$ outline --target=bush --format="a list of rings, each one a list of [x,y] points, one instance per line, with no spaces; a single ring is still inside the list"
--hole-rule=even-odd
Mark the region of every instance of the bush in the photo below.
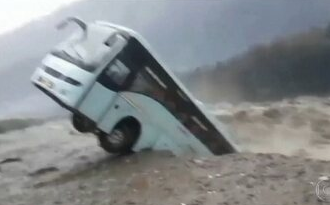
[[[253,48],[247,52],[228,61],[223,63],[218,63],[211,69],[199,69],[193,72],[187,77],[187,85],[199,98],[213,101],[226,100],[232,101],[235,99],[247,101],[257,101],[280,100],[284,98],[295,97],[301,95],[330,95],[330,46],[329,31],[325,29],[313,29],[308,32],[292,36],[286,39],[279,40],[268,45],[260,45]]]

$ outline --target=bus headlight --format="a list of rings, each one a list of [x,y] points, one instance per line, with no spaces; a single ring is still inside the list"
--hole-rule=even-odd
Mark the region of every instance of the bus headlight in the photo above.
[[[45,78],[40,76],[38,79],[38,82],[42,84],[47,87],[47,88],[52,89],[54,86],[53,82]]]

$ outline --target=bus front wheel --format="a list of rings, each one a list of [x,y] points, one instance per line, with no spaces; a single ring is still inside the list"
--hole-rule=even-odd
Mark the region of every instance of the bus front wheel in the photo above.
[[[100,146],[106,151],[110,153],[121,154],[126,154],[131,152],[131,149],[136,141],[139,135],[140,129],[139,124],[130,122],[132,123],[120,123],[116,126],[113,129],[110,133],[100,133],[98,136],[100,142]]]
[[[82,116],[77,114],[73,114],[71,118],[71,121],[74,128],[78,131],[82,133],[91,132],[93,129],[93,127],[90,121],[86,118]]]

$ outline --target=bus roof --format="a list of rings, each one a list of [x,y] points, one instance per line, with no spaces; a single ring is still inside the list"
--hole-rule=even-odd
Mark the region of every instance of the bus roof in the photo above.
[[[103,21],[96,21],[96,24],[113,28],[119,31],[124,37],[128,38],[132,37],[138,40],[149,52],[158,62],[166,72],[170,75],[173,80],[184,93],[192,102],[202,113],[221,133],[225,140],[229,142],[234,149],[239,152],[240,150],[239,148],[233,140],[231,136],[232,135],[222,123],[214,118],[207,114],[204,108],[199,105],[199,103],[196,103],[196,99],[174,74],[171,70],[166,67],[163,61],[162,62],[156,52],[152,49],[150,45],[140,34],[133,30],[129,28],[115,24]]]

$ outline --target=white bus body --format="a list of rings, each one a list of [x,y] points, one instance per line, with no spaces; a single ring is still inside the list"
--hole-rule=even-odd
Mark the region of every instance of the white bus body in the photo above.
[[[127,28],[105,22],[95,22],[87,24],[76,18],[69,18],[64,24],[70,21],[75,21],[82,28],[82,32],[76,32],[68,39],[53,49],[43,60],[41,66],[37,68],[31,79],[36,86],[64,107],[73,113],[72,121],[75,128],[82,132],[94,132],[99,138],[101,146],[107,151],[115,153],[122,153],[130,150],[137,151],[144,149],[169,150],[178,155],[192,152],[201,155],[224,154],[238,151],[238,147],[233,142],[227,129],[219,122],[205,112],[201,106],[194,102],[194,98],[170,70],[166,68],[143,38],[135,32]]]

